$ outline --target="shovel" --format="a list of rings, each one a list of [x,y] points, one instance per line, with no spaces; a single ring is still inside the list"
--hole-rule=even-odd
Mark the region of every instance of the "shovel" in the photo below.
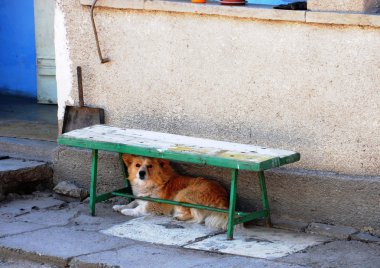
[[[77,68],[78,87],[79,103],[79,107],[73,106],[66,106],[63,123],[62,133],[70,132],[69,131],[86,127],[98,124],[104,124],[104,109],[88,107],[84,106],[83,94],[82,77],[82,73],[81,68],[79,65]]]

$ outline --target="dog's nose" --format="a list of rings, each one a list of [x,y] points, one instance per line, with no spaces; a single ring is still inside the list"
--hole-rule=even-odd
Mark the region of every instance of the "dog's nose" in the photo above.
[[[144,179],[145,175],[146,175],[146,171],[141,170],[140,172],[139,170],[139,175],[140,179]]]

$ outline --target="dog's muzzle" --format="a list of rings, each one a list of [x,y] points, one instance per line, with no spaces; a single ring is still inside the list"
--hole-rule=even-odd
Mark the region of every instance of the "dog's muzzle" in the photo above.
[[[146,171],[142,170],[140,171],[139,172],[139,177],[141,180],[145,179]]]

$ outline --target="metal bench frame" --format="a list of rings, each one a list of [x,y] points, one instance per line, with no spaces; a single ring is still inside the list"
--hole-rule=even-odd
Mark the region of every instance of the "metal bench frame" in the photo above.
[[[92,140],[92,137],[76,137],[75,134],[87,131],[89,134],[94,129],[99,128],[104,130],[113,127],[101,126],[96,126],[84,129],[72,131],[58,137],[58,143],[62,145],[91,149],[92,153],[91,179],[90,192],[90,212],[94,217],[96,203],[101,202],[116,196],[120,196],[128,198],[129,202],[136,199],[200,209],[204,209],[217,212],[228,213],[227,239],[233,239],[234,226],[239,224],[257,219],[266,219],[267,225],[271,226],[270,211],[265,180],[264,171],[271,168],[298,161],[301,158],[299,153],[288,151],[280,151],[287,153],[280,156],[265,157],[260,161],[249,161],[231,156],[230,158],[204,154],[203,155],[198,152],[192,154],[187,151],[168,150],[163,151],[159,148],[144,147],[136,145],[130,145],[127,143],[118,143],[103,141]],[[126,168],[121,157],[123,153],[156,158],[162,158],[170,160],[206,165],[222,167],[231,169],[230,200],[229,209],[223,209],[195,204],[186,203],[149,197],[137,197],[132,194],[132,190],[126,175]],[[123,174],[126,182],[126,187],[121,189],[97,195],[98,150],[115,152],[119,153],[119,159],[123,170]],[[238,173],[239,169],[257,172],[261,193],[262,210],[249,213],[236,211],[236,204]],[[266,150],[266,148],[261,149]]]

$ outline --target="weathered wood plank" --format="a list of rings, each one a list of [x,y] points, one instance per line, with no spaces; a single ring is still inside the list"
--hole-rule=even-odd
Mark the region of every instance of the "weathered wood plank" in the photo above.
[[[97,125],[90,127],[72,131],[61,135],[58,140],[59,144],[78,147],[111,151],[141,155],[145,156],[162,158],[179,161],[238,169],[258,171],[267,169],[298,161],[301,156],[295,152],[277,149],[265,148],[259,146],[226,142],[164,133],[132,129],[124,129],[102,125]]]

